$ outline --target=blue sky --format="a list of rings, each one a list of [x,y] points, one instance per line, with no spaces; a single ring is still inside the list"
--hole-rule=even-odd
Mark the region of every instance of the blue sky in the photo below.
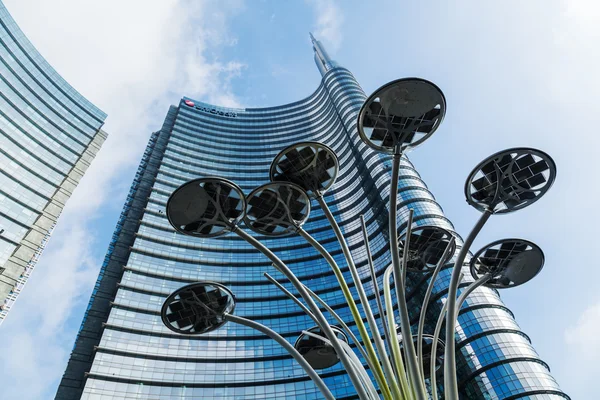
[[[12,15],[37,48],[70,83],[109,114],[105,128],[111,136],[72,197],[35,272],[0,330],[0,383],[3,398],[42,399],[53,398],[110,237],[150,132],[159,128],[170,104],[175,104],[183,95],[215,104],[252,107],[276,105],[306,97],[317,87],[320,77],[314,65],[308,32],[312,31],[339,63],[352,71],[367,93],[393,79],[415,75],[433,81],[444,90],[449,105],[446,119],[432,139],[409,155],[459,232],[465,236],[479,214],[464,202],[463,187],[466,176],[480,160],[498,150],[518,146],[538,147],[553,156],[558,166],[558,180],[546,197],[531,207],[510,215],[493,217],[473,246],[475,250],[492,241],[506,237],[522,237],[538,243],[546,253],[546,265],[541,274],[525,286],[503,292],[503,298],[564,390],[575,399],[597,399],[594,380],[600,371],[597,360],[600,355],[600,294],[597,289],[600,273],[594,253],[599,192],[596,153],[600,141],[596,133],[600,62],[597,46],[600,36],[600,6],[594,0],[544,0],[491,2],[456,0],[450,5],[443,1],[297,1],[103,0],[3,0]]]

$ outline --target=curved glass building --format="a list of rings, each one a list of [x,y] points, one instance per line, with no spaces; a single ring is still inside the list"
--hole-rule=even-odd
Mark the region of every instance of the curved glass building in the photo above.
[[[0,1],[0,324],[3,321],[34,268],[37,261],[65,204],[107,137],[101,128],[107,116],[75,90],[49,65],[28,40]]]
[[[166,200],[178,186],[191,179],[203,176],[221,176],[237,182],[246,193],[267,182],[270,163],[280,150],[299,141],[319,141],[331,146],[340,159],[340,174],[336,184],[325,196],[349,243],[373,306],[377,310],[362,238],[359,215],[365,216],[379,281],[391,261],[388,254],[387,215],[391,161],[385,156],[372,151],[360,141],[356,128],[357,115],[366,95],[350,72],[331,61],[319,42],[313,39],[315,59],[323,78],[317,89],[305,99],[290,104],[266,108],[227,109],[184,98],[170,109],[162,129],[152,135],[108,252],[56,399],[64,399],[317,399],[322,398],[315,385],[285,351],[273,341],[245,327],[229,324],[202,336],[181,336],[170,331],[161,323],[160,308],[166,297],[178,288],[201,279],[225,283],[237,297],[236,314],[257,320],[284,335],[292,344],[302,330],[314,325],[306,315],[262,276],[267,271],[291,290],[289,283],[275,271],[266,257],[235,235],[206,239],[189,238],[173,231],[165,215]],[[458,340],[460,389],[465,399],[567,399],[496,292],[482,288],[470,297],[460,314]],[[299,277],[348,321],[352,320],[334,276],[325,261],[301,237],[260,237]],[[400,178],[398,230],[404,231],[409,208],[415,209],[415,225],[437,225],[453,231],[453,227],[408,159],[403,159]],[[352,282],[344,257],[320,208],[315,205],[305,228],[331,252],[343,270],[348,282]],[[340,363],[320,372],[337,399],[356,398],[355,392]],[[427,331],[432,331],[451,275],[447,268],[436,284]],[[428,276],[410,275],[411,315],[416,321]]]

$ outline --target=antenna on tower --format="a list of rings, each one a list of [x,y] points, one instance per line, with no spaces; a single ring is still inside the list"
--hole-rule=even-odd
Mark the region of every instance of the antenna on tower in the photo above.
[[[310,37],[312,42],[313,48],[315,55],[315,62],[323,77],[327,72],[329,70],[339,65],[329,57],[329,56],[320,41],[317,40],[311,32],[309,32]]]

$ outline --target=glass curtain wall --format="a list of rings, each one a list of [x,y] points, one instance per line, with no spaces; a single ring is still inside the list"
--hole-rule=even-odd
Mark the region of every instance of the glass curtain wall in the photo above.
[[[30,276],[41,253],[65,204],[106,138],[106,133],[100,130],[107,116],[75,90],[49,65],[28,40],[0,1],[0,325]]]

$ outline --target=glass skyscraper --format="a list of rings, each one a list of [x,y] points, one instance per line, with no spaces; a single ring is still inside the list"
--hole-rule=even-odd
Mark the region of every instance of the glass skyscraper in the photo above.
[[[152,135],[118,223],[56,398],[96,400],[105,399],[321,399],[315,384],[279,345],[254,331],[231,323],[202,336],[181,336],[169,331],[160,320],[160,309],[166,297],[180,287],[202,279],[224,283],[237,295],[236,314],[260,321],[293,342],[303,330],[314,325],[306,315],[262,276],[267,271],[292,290],[288,282],[274,270],[267,258],[235,235],[206,239],[191,238],[174,232],[164,213],[168,197],[180,185],[194,177],[221,176],[235,181],[247,193],[269,180],[269,166],[278,151],[300,141],[320,141],[330,146],[339,157],[341,174],[325,198],[345,234],[375,311],[376,307],[358,215],[365,215],[378,280],[389,264],[387,217],[391,161],[388,157],[370,150],[359,138],[356,127],[357,114],[366,97],[351,72],[332,61],[320,43],[312,37],[316,64],[323,78],[314,93],[300,101],[276,107],[231,109],[215,106],[184,97],[177,106],[171,106],[161,129]],[[481,288],[470,297],[460,313],[457,342],[460,393],[466,399],[567,399],[495,290]],[[259,238],[283,260],[299,278],[321,296],[348,322],[352,319],[332,271],[316,251],[299,236]],[[409,208],[414,209],[416,225],[437,225],[453,232],[453,227],[409,160],[403,157],[400,176],[398,230],[404,231]],[[315,206],[305,227],[335,258],[349,282],[353,282],[342,253],[320,208]],[[340,364],[320,372],[337,399],[356,398],[355,391]],[[408,297],[414,323],[418,319],[419,307],[428,282],[428,275],[409,275]],[[449,283],[450,269],[444,269],[437,281],[426,331],[432,331]]]
[[[106,133],[101,130],[106,115],[82,96],[61,77],[36,50],[16,24],[0,0],[0,325],[4,319],[33,270],[39,257],[65,204],[107,137]]]

